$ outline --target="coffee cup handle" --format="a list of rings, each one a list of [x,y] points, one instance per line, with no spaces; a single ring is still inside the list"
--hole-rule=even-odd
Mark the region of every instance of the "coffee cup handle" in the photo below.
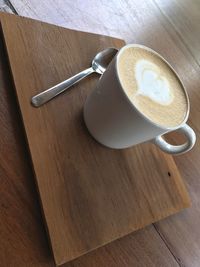
[[[186,143],[179,145],[172,145],[168,143],[168,142],[164,140],[163,135],[157,136],[154,140],[153,138],[153,143],[158,146],[161,150],[167,153],[175,155],[184,153],[190,150],[194,146],[196,139],[196,135],[192,128],[189,125],[185,124],[180,127],[180,128],[176,129],[185,135],[187,139]]]

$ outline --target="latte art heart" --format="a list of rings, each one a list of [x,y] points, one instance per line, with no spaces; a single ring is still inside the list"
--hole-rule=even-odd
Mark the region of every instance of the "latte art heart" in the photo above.
[[[136,80],[138,84],[138,89],[137,94],[140,94],[150,98],[151,100],[156,102],[160,104],[161,105],[169,105],[173,100],[173,95],[171,91],[169,82],[168,81],[165,77],[161,75],[159,68],[156,65],[149,61],[141,59],[136,64],[135,68]]]

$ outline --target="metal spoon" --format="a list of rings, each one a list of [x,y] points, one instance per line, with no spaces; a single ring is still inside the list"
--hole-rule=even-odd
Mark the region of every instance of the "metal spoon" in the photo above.
[[[118,51],[116,48],[108,48],[98,53],[93,59],[91,67],[85,70],[66,80],[42,92],[32,97],[31,102],[33,106],[38,107],[44,104],[59,94],[63,92],[69,88],[73,85],[81,80],[90,74],[94,72],[101,74],[103,74],[109,64]]]

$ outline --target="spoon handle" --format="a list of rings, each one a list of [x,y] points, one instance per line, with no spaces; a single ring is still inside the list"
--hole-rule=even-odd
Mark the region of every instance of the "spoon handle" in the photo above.
[[[90,74],[94,72],[95,72],[93,68],[91,67],[81,72],[62,82],[40,93],[32,97],[31,102],[34,107],[39,107],[52,99],[56,96],[63,92],[69,88],[73,85],[81,80]]]

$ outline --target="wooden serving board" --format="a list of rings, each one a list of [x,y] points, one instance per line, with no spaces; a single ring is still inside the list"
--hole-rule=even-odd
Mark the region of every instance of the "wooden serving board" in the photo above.
[[[190,202],[183,182],[172,157],[163,153],[151,144],[142,144],[129,149],[119,150],[114,150],[106,148],[97,143],[88,133],[84,124],[82,114],[83,105],[87,96],[97,84],[99,76],[95,74],[81,82],[70,90],[40,108],[33,108],[30,103],[31,96],[36,94],[71,76],[89,66],[92,59],[97,52],[107,47],[113,46],[118,48],[124,45],[124,41],[110,37],[75,31],[36,21],[11,15],[1,15],[1,23],[20,109],[29,147],[45,220],[55,260],[58,265],[71,260],[94,249],[189,206]]]

